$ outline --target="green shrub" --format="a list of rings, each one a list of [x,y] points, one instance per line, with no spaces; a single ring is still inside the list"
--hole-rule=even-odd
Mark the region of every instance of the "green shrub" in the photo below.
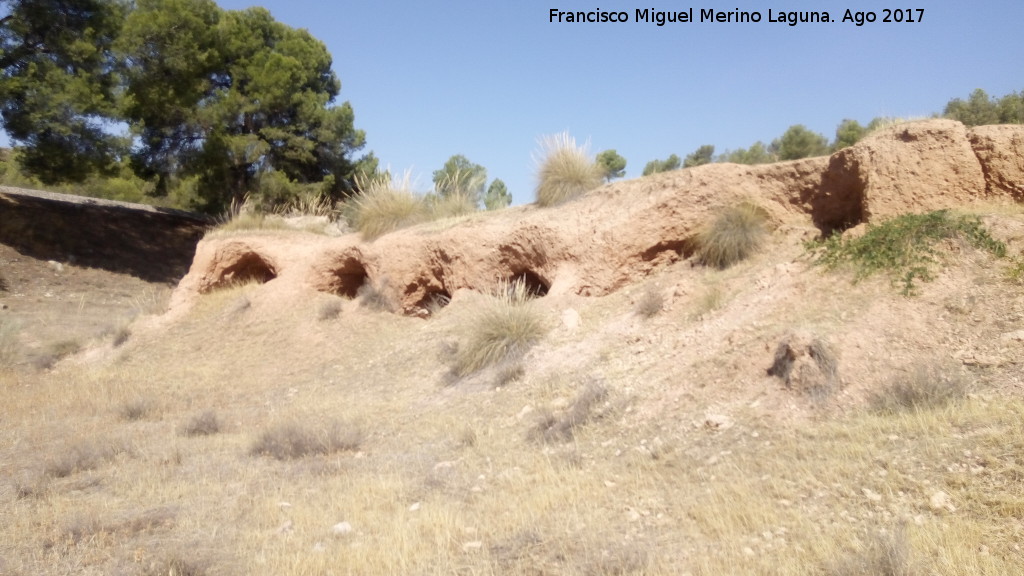
[[[745,259],[757,251],[763,242],[766,234],[767,215],[763,209],[746,201],[735,206],[726,207],[706,226],[698,234],[696,240],[698,260],[704,265],[725,269]]]
[[[589,155],[585,147],[577,146],[575,140],[565,133],[547,137],[541,140],[542,158],[539,163],[538,176],[538,185],[536,190],[537,202],[539,206],[552,206],[568,201],[600,186],[603,181],[605,172]]]
[[[855,270],[855,281],[879,272],[886,272],[893,276],[893,284],[903,284],[902,294],[907,295],[913,293],[915,280],[928,281],[934,277],[932,269],[939,261],[940,252],[934,247],[938,241],[957,238],[964,240],[972,246],[989,252],[998,257],[1006,255],[1006,244],[992,238],[977,216],[952,215],[947,209],[921,214],[908,214],[899,216],[876,225],[870,225],[862,236],[855,238],[844,238],[836,233],[822,242],[813,242],[807,247],[818,251],[815,261],[831,269],[850,264]]]
[[[463,377],[487,367],[513,361],[524,354],[543,336],[545,329],[541,316],[530,301],[525,281],[501,282],[496,293],[485,302],[472,319],[463,342],[454,352],[452,371],[455,376]]]
[[[365,239],[371,240],[398,229],[427,220],[427,207],[422,197],[411,190],[408,173],[401,181],[393,181],[387,176],[379,176],[360,183],[360,190],[347,204],[347,214],[351,226],[362,234]]]

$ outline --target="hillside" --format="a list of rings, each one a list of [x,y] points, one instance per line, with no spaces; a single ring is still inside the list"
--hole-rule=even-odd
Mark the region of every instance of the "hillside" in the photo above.
[[[292,231],[217,232],[205,237],[162,314],[142,314],[119,330],[80,341],[82,351],[52,363],[29,363],[18,346],[42,350],[57,334],[6,336],[8,369],[0,369],[0,499],[8,519],[0,528],[0,574],[534,574],[1013,574],[1024,568],[1024,460],[1024,289],[1018,276],[1024,245],[1024,129],[1004,126],[969,129],[951,121],[898,125],[834,156],[761,166],[712,165],[612,184],[552,210],[529,206],[413,227],[365,243],[353,234],[334,238]],[[834,230],[856,239],[894,216],[941,210],[974,215],[1008,254],[1002,258],[955,236],[936,243],[932,281],[917,281],[910,295],[901,294],[901,278],[879,273],[856,281],[851,268],[826,269],[806,243]],[[540,322],[540,337],[521,355],[459,377],[455,368],[502,280],[524,279],[533,297],[522,303]],[[765,244],[751,257],[723,270],[699,264],[697,237],[721,209],[742,202],[756,203],[770,228]],[[108,272],[104,280],[139,295],[150,285]],[[19,275],[0,296],[7,304],[31,282]],[[58,273],[85,280],[98,270],[67,266]],[[56,274],[45,262],[26,262],[43,276]],[[71,326],[87,313],[51,319]]]

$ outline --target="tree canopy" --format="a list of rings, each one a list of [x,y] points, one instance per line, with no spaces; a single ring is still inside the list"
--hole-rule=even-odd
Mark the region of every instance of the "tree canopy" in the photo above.
[[[712,162],[715,148],[713,145],[702,145],[694,152],[686,156],[683,163],[683,167],[686,168],[695,167]]]
[[[645,176],[661,172],[676,170],[681,167],[681,159],[675,154],[671,154],[666,160],[652,160],[646,164],[642,173]]]
[[[81,180],[94,172],[111,168],[123,156],[130,156],[132,168],[141,176],[155,181],[158,195],[183,178],[194,178],[202,207],[213,211],[258,190],[261,177],[273,172],[275,181],[323,184],[333,196],[350,191],[355,173],[375,171],[376,160],[371,154],[356,160],[351,156],[365,145],[365,133],[354,128],[354,113],[349,103],[334,104],[341,87],[325,45],[307,32],[278,23],[264,8],[225,12],[211,0],[0,0],[8,12],[0,20],[0,105],[5,129],[21,147],[21,166],[45,182]]]
[[[616,152],[615,148],[600,152],[596,157],[596,163],[603,169],[605,181],[609,182],[614,179],[623,177],[625,173],[625,168],[627,164],[627,160]]]
[[[511,204],[512,198],[511,194],[509,193],[505,184],[501,179],[495,179],[488,188],[484,197],[484,205],[487,210],[495,210],[507,207]]]
[[[958,98],[949,101],[946,106],[944,112],[945,117],[957,120],[969,126],[992,124],[1011,124],[1024,123],[1024,94],[1014,92],[998,99],[992,98],[983,89],[975,89],[966,101]]]
[[[435,190],[441,197],[449,197],[457,195],[467,196],[475,205],[482,201],[487,179],[487,173],[484,167],[472,162],[462,155],[453,155],[445,163],[441,169],[433,172],[433,181],[435,185]]]
[[[0,0],[0,112],[4,128],[12,139],[23,144],[20,156],[21,166],[47,184],[65,181],[81,182],[93,172],[110,172],[122,142],[105,130],[105,123],[116,116],[116,61],[112,48],[126,11],[125,3],[112,0]]]
[[[773,141],[771,145],[771,150],[777,157],[779,161],[792,160],[829,154],[829,144],[826,137],[812,131],[801,125],[794,125],[787,129],[781,137]]]

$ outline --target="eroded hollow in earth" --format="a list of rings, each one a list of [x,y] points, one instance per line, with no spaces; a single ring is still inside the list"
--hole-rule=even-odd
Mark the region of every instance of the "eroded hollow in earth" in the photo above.
[[[277,277],[276,266],[267,258],[255,252],[250,251],[242,254],[231,264],[223,268],[221,274],[208,286],[207,291],[235,284],[241,284],[250,282],[265,283]]]

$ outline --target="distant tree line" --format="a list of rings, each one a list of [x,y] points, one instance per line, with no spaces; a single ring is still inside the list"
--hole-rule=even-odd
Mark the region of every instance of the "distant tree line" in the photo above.
[[[278,23],[263,7],[227,12],[210,0],[0,0],[0,120],[16,146],[19,170],[45,184],[84,183],[95,177],[117,178],[153,197],[173,194],[190,207],[214,212],[255,193],[264,202],[278,201],[301,187],[336,198],[350,193],[359,174],[375,173],[378,164],[372,153],[355,157],[365,144],[365,133],[355,128],[352,106],[335,102],[341,87],[325,45],[307,32]],[[0,170],[11,172],[9,160]]]
[[[767,144],[759,140],[749,147],[731,150],[715,156],[713,145],[703,145],[682,160],[674,153],[664,160],[652,160],[645,165],[643,175],[702,165],[713,162],[728,162],[742,164],[761,164],[826,155],[852,145],[876,129],[892,124],[898,120],[878,116],[863,126],[856,120],[844,119],[839,125],[831,142],[823,135],[812,131],[802,125],[790,126],[783,135]],[[969,126],[992,124],[1024,124],[1024,93],[1013,93],[1000,98],[991,97],[983,90],[977,89],[965,100],[957,98],[948,102],[941,117],[957,120]]]

